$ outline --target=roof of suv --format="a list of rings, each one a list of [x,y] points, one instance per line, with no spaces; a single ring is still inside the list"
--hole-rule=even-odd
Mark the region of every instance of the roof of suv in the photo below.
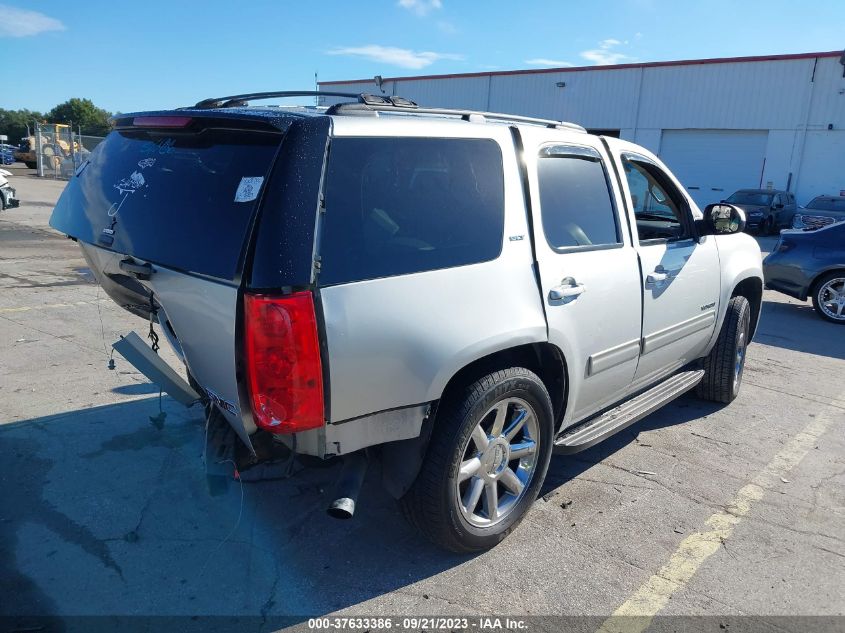
[[[320,91],[274,92],[253,93],[205,99],[192,106],[166,111],[142,112],[122,114],[114,118],[118,123],[142,117],[187,116],[200,118],[247,119],[262,121],[283,131],[289,127],[293,120],[311,117],[348,115],[377,117],[381,114],[454,119],[481,124],[491,121],[543,126],[587,133],[583,127],[573,123],[508,114],[459,109],[433,108],[421,107],[411,100],[396,96],[342,93]],[[255,100],[304,96],[325,97],[341,97],[349,100],[328,107],[314,106],[250,106],[249,102]]]

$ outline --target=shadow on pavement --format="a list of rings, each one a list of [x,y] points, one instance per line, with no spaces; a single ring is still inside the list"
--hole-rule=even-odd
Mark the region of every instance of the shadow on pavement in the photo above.
[[[26,627],[28,616],[61,618],[70,626],[74,616],[137,615],[178,616],[243,616],[252,630],[263,630],[263,621],[271,628],[354,605],[456,566],[470,559],[435,549],[410,529],[378,481],[378,472],[370,471],[354,521],[341,522],[325,515],[339,466],[304,469],[288,480],[244,484],[231,480],[221,496],[210,494],[201,457],[205,438],[201,410],[187,410],[165,398],[166,421],[160,431],[149,418],[158,413],[158,397],[0,425],[0,476],[2,491],[0,514],[0,621]]]
[[[688,394],[667,405],[631,426],[593,447],[582,452],[571,455],[553,455],[545,481],[540,493],[542,496],[572,480],[634,441],[640,432],[684,424],[714,413],[726,405],[699,400],[693,395]]]
[[[819,317],[809,302],[804,304],[786,303],[764,300],[760,324],[755,337],[755,342],[820,356],[824,356],[840,360],[845,359],[845,328],[838,324],[828,322]]]
[[[149,383],[134,383],[136,384],[121,385],[110,390],[114,393],[125,395],[137,395],[158,394],[160,390],[157,384]]]

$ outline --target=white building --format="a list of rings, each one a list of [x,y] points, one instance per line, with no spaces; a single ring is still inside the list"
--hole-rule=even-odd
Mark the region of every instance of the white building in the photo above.
[[[634,141],[657,153],[670,167],[700,206],[724,198],[738,188],[771,188],[792,190],[802,205],[818,194],[845,195],[845,55],[840,51],[818,53],[497,72],[386,78],[377,86],[375,79],[320,82],[320,90],[403,96],[425,106],[502,112],[575,122],[591,131]],[[326,96],[325,105],[337,102]]]

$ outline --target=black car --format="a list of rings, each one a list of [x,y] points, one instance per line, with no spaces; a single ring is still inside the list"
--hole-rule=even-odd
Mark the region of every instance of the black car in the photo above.
[[[811,297],[815,309],[822,318],[835,323],[845,324],[845,222],[838,222],[816,230],[784,230],[772,253],[767,256],[763,263],[766,287],[802,300]]]
[[[793,216],[797,210],[794,194],[786,191],[767,189],[743,189],[735,192],[724,201],[744,209],[746,216],[746,228],[750,231],[755,231],[761,234],[776,234],[780,228],[788,228],[792,226]]]
[[[845,196],[819,195],[804,207],[799,209],[793,218],[792,227],[798,229],[812,229],[819,228],[838,221],[845,221]]]

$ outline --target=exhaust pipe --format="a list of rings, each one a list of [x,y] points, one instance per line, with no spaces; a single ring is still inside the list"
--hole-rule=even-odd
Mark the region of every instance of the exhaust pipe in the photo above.
[[[353,517],[355,511],[357,499],[361,489],[366,472],[368,463],[366,456],[361,450],[345,456],[341,472],[336,487],[335,498],[327,510],[329,516],[339,519],[349,519]]]

